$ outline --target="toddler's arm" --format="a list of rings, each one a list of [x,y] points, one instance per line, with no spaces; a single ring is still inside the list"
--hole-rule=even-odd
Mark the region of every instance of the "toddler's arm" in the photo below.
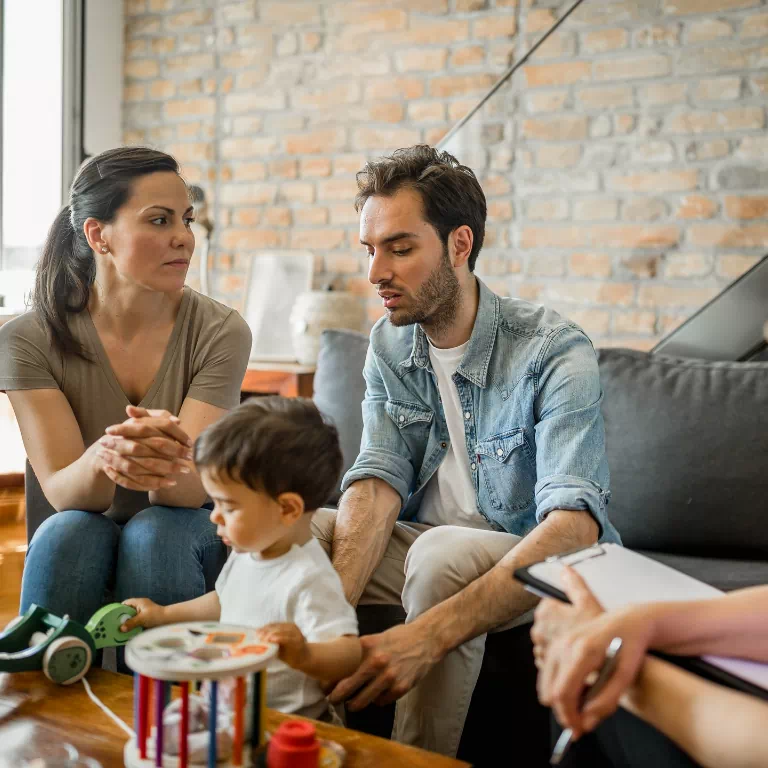
[[[221,614],[221,608],[217,592],[213,590],[200,597],[187,601],[166,606],[161,606],[146,598],[133,598],[122,601],[127,605],[134,607],[137,611],[136,615],[124,623],[121,627],[121,631],[126,632],[137,626],[148,628],[169,624],[194,621],[218,621]]]
[[[359,638],[354,635],[345,635],[325,642],[308,642],[296,624],[284,623],[267,625],[260,630],[262,639],[280,645],[279,658],[290,666],[318,680],[330,682],[335,682],[348,676],[357,670],[362,658],[362,651]]]

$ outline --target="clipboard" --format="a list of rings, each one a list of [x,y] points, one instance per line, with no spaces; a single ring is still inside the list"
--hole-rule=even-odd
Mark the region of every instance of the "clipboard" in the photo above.
[[[664,601],[703,600],[723,596],[724,592],[664,564],[615,544],[599,544],[555,556],[515,571],[515,578],[522,582],[528,590],[540,596],[569,602],[560,582],[560,573],[565,565],[571,566],[581,575],[604,608],[610,610],[633,604]],[[758,697],[768,702],[768,664],[718,656],[691,657],[675,656],[651,650],[650,653],[709,680]]]

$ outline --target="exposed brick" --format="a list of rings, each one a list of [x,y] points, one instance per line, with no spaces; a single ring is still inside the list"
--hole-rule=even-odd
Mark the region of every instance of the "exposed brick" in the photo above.
[[[309,158],[302,158],[300,165],[300,175],[303,177],[325,177],[331,175],[331,160],[328,158],[322,158],[313,157]]]
[[[752,75],[749,79],[750,87],[753,93],[761,95],[764,95],[768,93],[768,74],[758,74],[756,75]]]
[[[632,151],[632,160],[635,162],[651,162],[656,163],[671,162],[675,160],[676,156],[675,147],[671,142],[658,140],[639,143],[633,146]]]
[[[493,83],[494,79],[492,75],[488,74],[478,74],[476,75],[467,75],[440,77],[436,77],[430,80],[429,87],[430,95],[437,97],[450,97],[483,91],[490,87]]]
[[[291,102],[295,107],[307,109],[324,109],[360,102],[361,90],[359,83],[351,81],[337,84],[310,88],[297,88],[291,90]]]
[[[745,38],[760,37],[768,37],[768,13],[762,13],[760,14],[755,14],[745,17],[742,23],[741,36]]]
[[[469,22],[465,20],[438,21],[433,18],[429,19],[412,16],[410,20],[410,28],[406,31],[394,33],[389,36],[393,45],[428,45],[445,44],[446,41],[459,42],[467,39],[469,35]]]
[[[761,256],[734,254],[725,254],[717,258],[717,262],[716,271],[719,276],[733,280],[739,277],[754,266],[760,260]]]
[[[232,179],[235,181],[256,181],[265,179],[267,174],[266,164],[262,162],[237,162],[232,168]]]
[[[576,37],[574,33],[558,31],[548,38],[537,50],[536,55],[539,59],[554,58],[563,58],[567,56],[574,56],[576,52]]]
[[[383,149],[393,149],[410,146],[419,142],[419,132],[408,128],[391,128],[359,127],[353,130],[352,141],[354,148],[361,149],[371,149],[379,152]]]
[[[636,47],[676,46],[679,42],[680,36],[680,28],[679,24],[671,24],[673,25],[654,26],[648,27],[635,31],[633,36]]]
[[[734,10],[753,7],[760,4],[760,0],[664,0],[662,7],[663,13],[668,14],[689,14],[722,13],[729,10]]]
[[[293,26],[300,25],[320,24],[322,20],[322,8],[319,3],[305,2],[289,2],[285,0],[275,0],[271,2],[259,2],[259,9],[261,21],[268,24],[280,24]]]
[[[630,222],[641,221],[655,221],[665,217],[668,212],[667,204],[662,200],[658,198],[646,198],[638,196],[627,201],[622,208],[622,218]]]
[[[402,72],[423,71],[444,71],[448,53],[447,49],[412,49],[395,52],[395,61],[397,69]]]
[[[758,129],[763,127],[765,120],[764,110],[759,107],[744,107],[708,112],[688,112],[679,114],[670,118],[664,126],[667,131],[674,134],[686,134],[715,133]]]
[[[733,225],[712,223],[691,225],[689,232],[689,241],[696,246],[713,246],[743,248],[762,248],[768,246],[768,223],[763,223],[747,225]]]
[[[585,139],[587,135],[588,118],[582,116],[574,115],[565,115],[555,118],[525,119],[522,124],[522,135],[528,138],[545,140],[549,141],[580,140]]]
[[[423,80],[411,77],[396,77],[375,81],[370,81],[366,84],[364,97],[366,101],[382,99],[417,99],[422,97],[425,92],[425,86]]]
[[[290,181],[281,183],[278,195],[278,199],[283,202],[304,204],[313,203],[315,199],[315,188],[314,184],[300,181]]]
[[[626,48],[628,41],[628,35],[627,30],[620,28],[615,28],[611,29],[601,29],[582,34],[582,47],[588,53],[601,53]]]
[[[341,153],[334,156],[333,166],[335,174],[355,174],[362,169],[366,162],[367,158],[365,154],[349,153]]]
[[[568,91],[564,90],[552,91],[531,92],[526,95],[526,101],[529,111],[536,113],[559,111],[565,107],[568,99]]]
[[[607,179],[608,188],[617,190],[654,192],[663,191],[682,191],[695,189],[698,184],[698,171],[694,169],[682,169],[680,170],[671,170],[642,172],[623,175],[614,175]]]
[[[215,99],[209,98],[200,98],[196,99],[173,100],[165,102],[165,109],[166,113],[169,118],[181,118],[197,116],[210,116],[214,114],[216,109],[216,103]]]
[[[344,225],[351,224],[358,225],[359,217],[353,206],[351,199],[349,202],[330,205],[328,208],[330,216],[330,222],[335,225]]]
[[[261,223],[263,215],[262,209],[258,208],[239,208],[232,213],[231,223],[236,228],[255,228]]]
[[[655,334],[656,312],[645,310],[631,310],[629,311],[614,311],[613,316],[613,332],[623,334]]]
[[[529,65],[523,68],[528,87],[535,87],[555,85],[568,85],[590,79],[592,68],[591,62],[578,61],[554,64]]]
[[[724,189],[764,189],[768,183],[768,171],[757,165],[733,165],[724,167],[717,172],[716,181],[718,187]]]
[[[328,209],[324,207],[306,207],[293,210],[294,223],[298,226],[309,226],[322,225],[328,223],[329,214]]]
[[[587,88],[579,89],[576,93],[576,98],[580,102],[581,106],[587,109],[603,109],[607,107],[616,107],[631,106],[633,103],[633,92],[631,87],[627,86],[617,86],[613,87]]]
[[[536,152],[536,164],[542,168],[559,168],[576,166],[581,158],[582,151],[580,146],[576,144],[561,146],[547,146],[538,148]]]
[[[146,86],[142,84],[132,84],[130,85],[126,85],[123,89],[123,100],[127,102],[144,100],[146,96]]]
[[[612,220],[617,218],[618,208],[618,201],[614,198],[575,198],[572,204],[573,211],[572,215],[575,220],[585,221],[608,220]]]
[[[717,202],[709,198],[698,195],[690,195],[681,199],[680,204],[676,212],[677,218],[688,219],[705,219],[712,218],[718,210],[718,206]]]
[[[741,79],[738,77],[722,77],[702,80],[696,88],[695,93],[696,99],[702,101],[717,101],[738,99],[741,89]]]
[[[285,91],[277,89],[258,91],[251,90],[245,93],[234,93],[226,96],[224,104],[225,111],[231,114],[236,114],[266,110],[285,110],[287,100]]]
[[[768,66],[768,45],[733,48],[719,45],[710,47],[690,47],[681,51],[677,63],[677,74],[682,75],[699,75],[713,73],[719,74],[731,70],[749,70]]]
[[[149,79],[157,77],[159,73],[159,65],[157,61],[153,59],[139,59],[126,61],[124,67],[125,77],[135,79]]]
[[[346,237],[346,232],[342,229],[313,229],[311,230],[304,230],[292,231],[290,239],[291,248],[302,249],[306,248],[313,250],[331,250],[344,245]]]
[[[639,92],[638,99],[639,103],[652,106],[665,105],[676,103],[682,103],[685,101],[688,87],[687,83],[658,83],[644,86]]]
[[[698,43],[707,42],[721,38],[728,37],[733,34],[733,28],[727,21],[720,19],[705,19],[692,22],[688,25],[686,38],[688,43]]]
[[[178,30],[186,30],[191,27],[212,25],[213,19],[213,11],[209,9],[198,9],[176,14],[165,17],[164,22],[166,29],[171,31]]]
[[[725,211],[728,217],[736,219],[756,219],[768,218],[768,196],[752,196],[748,197],[726,196],[725,201]]]
[[[730,151],[730,147],[729,142],[725,139],[715,139],[713,140],[707,140],[691,142],[686,148],[686,157],[690,160],[707,160],[716,159],[727,156]]]
[[[318,182],[317,189],[318,195],[318,199],[322,201],[330,201],[334,200],[347,201],[351,205],[357,192],[357,184],[354,178],[342,178],[338,179],[331,179]]]
[[[172,81],[164,80],[155,80],[150,87],[150,97],[154,99],[166,99],[172,97],[176,92],[176,85]]]
[[[267,155],[273,152],[277,145],[277,138],[271,137],[258,137],[250,138],[246,137],[223,140],[221,144],[221,153],[222,157],[231,159],[238,158],[250,158],[250,157]]]
[[[361,257],[353,253],[347,253],[344,252],[340,253],[328,254],[325,258],[326,270],[331,273],[344,274],[358,274],[364,269],[365,262]]]
[[[595,80],[615,80],[640,79],[658,77],[670,74],[671,66],[668,56],[660,54],[645,54],[636,56],[611,59],[599,59],[593,63],[593,76]]]
[[[667,254],[665,261],[665,268],[664,273],[665,277],[673,279],[677,278],[698,277],[706,276],[711,273],[713,265],[713,258],[711,255],[699,253],[679,253],[677,254]]]
[[[210,70],[214,68],[214,57],[210,54],[187,55],[168,57],[164,63],[165,70],[169,73],[180,73],[187,76],[191,71],[206,70]]]
[[[280,233],[274,230],[268,229],[251,229],[251,228],[240,230],[231,228],[220,234],[222,247],[235,250],[254,250],[271,247],[276,247],[283,243]]]
[[[569,210],[568,200],[563,199],[529,199],[526,203],[526,214],[529,219],[536,220],[561,220],[567,218]]]
[[[459,68],[471,66],[476,66],[483,63],[485,55],[485,48],[482,46],[468,46],[457,49],[451,53],[450,65],[455,68]]]
[[[336,128],[320,129],[306,133],[290,134],[285,137],[285,143],[286,151],[290,154],[319,154],[326,153],[331,150],[340,149],[344,144],[346,138],[344,128]]]
[[[687,307],[698,308],[707,302],[718,293],[718,287],[692,287],[686,283],[676,284],[648,284],[639,286],[638,303],[640,307]]]
[[[510,14],[503,15],[488,15],[477,19],[473,25],[473,37],[476,39],[481,39],[513,36],[516,31],[516,20],[514,15]]]
[[[572,254],[569,259],[569,270],[571,274],[582,277],[603,278],[610,277],[612,273],[612,260],[610,256],[604,253],[584,252]]]
[[[763,159],[768,155],[768,136],[752,136],[744,137],[739,144],[737,155],[744,158]]]
[[[408,117],[415,122],[439,122],[445,120],[445,106],[442,102],[434,101],[416,101],[408,104]]]
[[[269,162],[269,173],[271,177],[288,178],[296,178],[298,174],[298,162],[293,158],[281,158],[277,159],[274,159]]]

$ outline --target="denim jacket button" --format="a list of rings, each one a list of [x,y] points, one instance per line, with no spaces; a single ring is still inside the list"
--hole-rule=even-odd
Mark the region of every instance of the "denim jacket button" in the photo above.
[[[466,411],[464,414],[465,420],[469,420],[471,417],[471,415],[469,411]]]
[[[496,452],[498,456],[503,456],[503,450],[498,448]]]
[[[447,447],[447,443],[445,442],[441,442],[441,448],[445,449]]]
[[[399,417],[399,422],[401,423],[405,421],[405,416],[401,415]]]
[[[471,465],[471,469],[474,471],[476,468],[476,464],[473,462]]]

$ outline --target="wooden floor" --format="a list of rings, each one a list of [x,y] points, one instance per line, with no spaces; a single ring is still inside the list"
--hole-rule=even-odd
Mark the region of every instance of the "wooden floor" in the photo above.
[[[23,488],[0,488],[0,630],[14,617],[18,614],[19,599],[24,558],[26,551],[26,539],[24,513],[24,493]]]

